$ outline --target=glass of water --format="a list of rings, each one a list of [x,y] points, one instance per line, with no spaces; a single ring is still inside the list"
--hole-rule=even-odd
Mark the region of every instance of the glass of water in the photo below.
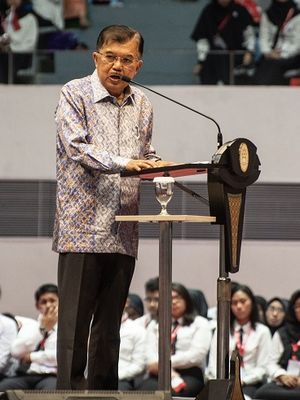
[[[170,177],[155,177],[153,181],[155,184],[155,190],[156,198],[160,204],[161,206],[161,210],[160,215],[168,215],[167,209],[167,205],[171,199],[173,195],[174,182],[174,178]]]

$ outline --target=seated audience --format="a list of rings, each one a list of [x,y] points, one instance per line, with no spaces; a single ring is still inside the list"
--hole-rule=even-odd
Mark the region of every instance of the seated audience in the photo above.
[[[118,368],[119,382],[118,386],[120,390],[134,390],[136,387],[136,379],[139,378],[145,369],[144,351],[145,337],[145,328],[136,324],[132,318],[131,320],[129,316],[124,310],[120,331],[120,343],[119,364]]]
[[[7,0],[8,9],[6,17],[2,23],[2,29],[7,35],[9,42],[9,48],[12,53],[13,57],[12,59],[13,63],[12,77],[14,83],[19,83],[18,70],[30,68],[32,64],[32,53],[35,51],[38,37],[38,26],[36,18],[33,11],[31,1],[27,0]],[[0,83],[8,83],[8,52],[1,52],[0,48]]]
[[[288,84],[288,80],[284,77],[285,71],[300,67],[300,12],[293,0],[272,0],[271,4],[263,14],[261,19],[259,36],[260,48],[262,56],[256,72],[255,83],[261,85],[283,85]]]
[[[64,0],[64,17],[66,28],[76,28],[78,27],[82,29],[86,29],[90,26],[90,22],[88,18],[88,4],[87,0]]]
[[[241,359],[240,377],[244,394],[251,397],[264,381],[267,373],[268,357],[271,341],[271,336],[268,328],[259,321],[257,307],[254,295],[249,287],[244,285],[234,285],[231,292],[230,338],[229,347],[230,353],[237,348]],[[207,375],[208,379],[216,379],[217,341],[217,332],[215,331],[210,350],[209,359],[209,364],[207,370]]]
[[[284,325],[286,312],[287,311],[288,301],[284,299],[282,299],[278,297],[274,297],[268,301],[265,313],[265,324],[269,327],[272,337],[277,330],[279,328]]]
[[[125,306],[124,312],[126,313],[129,319],[134,320],[135,320],[143,316],[144,312],[144,308],[142,300],[139,295],[133,293],[129,293],[127,299]]]
[[[204,385],[203,373],[206,366],[206,360],[210,345],[211,337],[211,332],[207,319],[196,314],[192,300],[187,289],[182,285],[178,283],[172,283],[172,316],[173,322],[171,336],[171,384],[173,393],[180,397],[196,396],[202,389]],[[147,367],[147,374],[139,389],[146,390],[156,390],[158,382],[158,325],[156,321],[152,321],[149,326],[146,332],[145,354]]]
[[[4,314],[0,314],[0,381],[7,377],[14,376],[18,363],[11,355],[11,346],[13,342],[17,336],[18,328],[16,323],[14,319]],[[0,289],[0,298],[1,296],[1,287]]]
[[[265,323],[265,313],[267,304],[267,300],[262,296],[258,295],[255,295],[256,305],[257,303],[258,314],[259,322],[266,324]]]
[[[59,30],[64,30],[63,8],[63,4],[62,0],[32,0],[34,12],[37,17],[39,21],[39,26],[45,26],[49,27],[53,26],[55,28]]]
[[[234,50],[244,51],[244,54],[235,54],[234,59],[234,66],[250,66],[253,62],[253,56],[256,41],[252,18],[246,8],[234,2],[234,0],[211,0],[209,4],[203,10],[198,20],[191,37],[197,43],[198,63],[194,69],[194,73],[199,76],[202,84],[230,84],[230,61],[228,52]]]
[[[272,341],[271,349],[268,361],[268,373],[272,382],[266,384],[259,389],[255,394],[255,398],[265,400],[281,400],[300,399],[300,290],[296,290],[290,298],[287,312],[285,325],[279,328],[274,334]]]
[[[157,321],[158,317],[159,292],[159,278],[155,277],[148,280],[145,284],[145,295],[146,313],[141,317],[135,321],[146,329],[152,320]]]
[[[5,378],[0,383],[0,393],[8,390],[25,389],[54,390],[56,387],[56,375],[57,371],[56,352],[57,324],[58,300],[58,293],[57,286],[52,284],[44,284],[35,293],[36,308],[40,313],[38,320],[38,324],[27,329],[21,328],[15,342],[11,344],[11,354],[20,361],[20,366],[15,377]]]
[[[208,306],[204,293],[200,290],[196,289],[189,289],[189,293],[192,299],[194,306],[195,310],[197,313],[197,314],[207,318]]]

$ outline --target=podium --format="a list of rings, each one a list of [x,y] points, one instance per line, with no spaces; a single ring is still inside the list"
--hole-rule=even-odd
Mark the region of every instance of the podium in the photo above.
[[[216,222],[216,218],[211,216],[185,215],[124,215],[120,216],[116,216],[116,221],[131,222],[133,221],[143,223],[148,222],[159,223],[159,294],[159,364],[158,389],[162,391],[170,391],[170,378],[171,372],[170,351],[165,350],[171,348],[170,336],[171,328],[171,294],[172,272],[172,230],[174,222],[183,223],[193,222],[202,223],[212,223]]]
[[[233,354],[229,363],[229,337],[230,315],[231,287],[229,273],[236,273],[239,269],[246,193],[246,189],[257,180],[260,174],[260,163],[256,150],[256,146],[249,140],[245,138],[238,138],[223,144],[215,153],[210,163],[202,162],[178,164],[166,167],[151,168],[136,172],[125,171],[121,176],[138,176],[144,180],[150,180],[158,176],[166,176],[179,177],[198,174],[207,174],[210,216],[152,216],[116,216],[117,221],[159,222],[160,226],[159,245],[159,290],[160,294],[159,311],[159,322],[160,326],[159,335],[159,390],[170,391],[170,351],[171,313],[171,300],[172,266],[171,262],[172,250],[172,222],[206,222],[220,225],[219,264],[219,276],[217,282],[217,379],[213,381],[197,396],[197,400],[239,400],[244,398],[241,388],[239,376],[239,357],[237,353]],[[179,184],[180,188],[197,197],[197,194]]]

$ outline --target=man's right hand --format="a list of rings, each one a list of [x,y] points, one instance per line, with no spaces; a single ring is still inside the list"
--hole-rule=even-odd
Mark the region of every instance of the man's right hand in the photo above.
[[[130,160],[127,164],[125,168],[128,171],[140,171],[143,169],[149,168],[153,168],[157,166],[155,161],[153,160]]]
[[[40,324],[40,328],[48,332],[51,331],[57,322],[58,318],[58,307],[56,306],[49,306],[45,311],[45,312],[42,317]]]

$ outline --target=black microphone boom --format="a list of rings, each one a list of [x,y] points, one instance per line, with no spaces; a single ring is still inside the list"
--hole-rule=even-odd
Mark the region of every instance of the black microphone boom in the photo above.
[[[156,94],[157,95],[162,97],[170,101],[187,109],[204,117],[214,122],[217,127],[218,131],[217,140],[217,145],[219,149],[222,146],[223,142],[223,138],[219,124],[211,117],[196,110],[167,96],[152,89],[137,82],[132,80],[127,76],[122,75],[118,77],[124,81],[139,86]]]

